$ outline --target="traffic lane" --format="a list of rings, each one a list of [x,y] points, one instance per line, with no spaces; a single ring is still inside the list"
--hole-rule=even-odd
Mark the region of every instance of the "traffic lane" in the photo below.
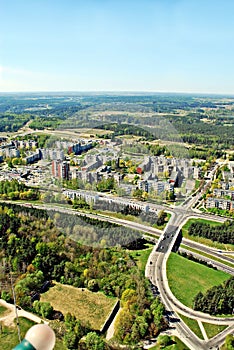
[[[199,250],[216,257],[221,259],[225,261],[227,261],[231,263],[234,263],[234,259],[223,255],[222,253],[218,252],[217,252],[213,249],[205,246],[196,242],[193,242],[187,239],[183,238],[181,243],[191,248],[193,248]]]
[[[161,237],[162,237],[158,243],[158,245],[156,249],[156,251],[160,252],[165,253],[167,252],[172,240],[177,233],[177,227],[173,225],[169,225],[166,230]]]

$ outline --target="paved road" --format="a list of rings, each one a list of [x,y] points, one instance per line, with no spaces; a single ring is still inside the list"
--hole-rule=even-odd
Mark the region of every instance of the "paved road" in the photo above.
[[[168,285],[167,281],[166,272],[166,263],[165,254],[158,252],[155,249],[150,256],[151,265],[150,262],[146,272],[151,281],[157,288],[160,294],[160,296],[167,310],[170,314],[170,324],[175,328],[176,332],[184,343],[191,349],[198,350],[207,349],[211,346],[219,345],[224,341],[225,337],[222,332],[218,338],[218,336],[214,339],[208,341],[202,340],[195,335],[180,319],[177,313],[179,313],[191,318],[204,322],[215,324],[229,325],[228,330],[224,333],[233,332],[234,328],[234,318],[223,318],[213,317],[209,315],[199,312],[193,310],[185,306],[177,300],[171,292]]]
[[[16,317],[16,312],[19,318],[20,317],[24,317],[33,321],[36,323],[41,323],[41,322],[45,323],[49,323],[32,313],[26,311],[22,309],[16,309],[14,305],[14,304],[7,303],[5,300],[1,299],[0,300],[0,305],[1,305],[8,309],[9,311],[6,315],[0,318],[0,321],[3,321],[5,325],[11,326],[14,324],[14,320]]]
[[[167,310],[174,313],[179,321],[174,323],[175,330],[184,343],[188,345],[190,349],[199,350],[208,349],[219,345],[225,340],[225,335],[233,331],[234,323],[234,319],[225,319],[213,318],[208,315],[199,313],[199,315],[193,310],[185,307],[179,303],[172,294],[168,286],[166,274],[166,261],[178,237],[181,228],[186,221],[190,218],[202,218],[224,222],[226,218],[216,217],[206,214],[194,212],[191,208],[199,197],[199,193],[195,197],[186,201],[185,205],[173,208],[169,208],[160,204],[150,204],[150,210],[154,211],[163,210],[171,213],[170,221],[163,232],[154,228],[125,220],[122,220],[102,215],[88,214],[83,214],[73,210],[64,208],[52,204],[48,205],[35,205],[35,207],[45,209],[49,211],[52,210],[77,215],[83,215],[127,226],[140,231],[148,233],[160,238],[153,252],[148,261],[146,268],[146,275],[159,290],[161,298],[165,305]],[[225,331],[208,341],[203,341],[196,336],[178,317],[177,312],[192,318],[197,318],[201,321],[211,323],[226,324],[230,325]],[[231,258],[224,255],[216,250],[188,240],[183,239],[183,244],[224,260],[233,262]],[[229,273],[234,271],[234,268],[228,268]]]
[[[223,318],[213,317],[209,315],[195,311],[185,306],[177,300],[171,292],[168,284],[166,272],[166,266],[167,260],[179,234],[181,228],[191,215],[189,210],[185,212],[176,210],[169,223],[160,238],[156,246],[150,256],[146,266],[146,275],[157,288],[167,311],[174,314],[177,321],[171,323],[176,330],[176,332],[184,343],[192,350],[203,350],[220,346],[224,340],[226,335],[234,331],[234,318]],[[228,329],[210,340],[202,340],[197,337],[178,316],[177,312],[191,318],[204,322],[216,324],[224,324],[229,325]],[[198,250],[209,254],[219,258],[223,256],[216,251],[203,245],[186,240],[184,243],[189,245]],[[230,267],[225,268],[234,275],[234,268]],[[216,266],[220,267],[217,262]]]

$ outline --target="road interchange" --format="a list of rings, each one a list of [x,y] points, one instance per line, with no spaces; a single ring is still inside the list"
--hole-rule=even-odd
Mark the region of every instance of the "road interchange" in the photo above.
[[[213,317],[209,315],[198,312],[185,306],[178,301],[171,292],[168,284],[166,272],[166,263],[177,239],[181,229],[185,222],[191,218],[201,218],[214,221],[225,222],[225,218],[211,216],[211,215],[196,212],[190,208],[195,202],[196,196],[184,206],[169,208],[160,204],[150,204],[150,210],[155,211],[163,210],[171,214],[170,220],[163,232],[152,227],[122,219],[113,218],[106,215],[78,212],[68,208],[64,208],[54,204],[33,205],[33,207],[50,211],[61,212],[76,215],[83,215],[102,220],[107,221],[126,226],[153,236],[159,239],[148,260],[146,267],[146,275],[157,288],[168,313],[170,313],[170,320],[176,319],[178,322],[169,322],[172,327],[171,332],[179,337],[191,350],[216,349],[223,343],[227,334],[234,332],[234,317],[224,318]],[[211,339],[200,340],[180,318],[177,313],[181,314],[199,321],[216,324],[226,324],[228,327],[221,333]],[[215,258],[222,259],[224,263],[219,262],[210,258],[209,259],[214,266],[227,272],[234,275],[234,267],[225,265],[225,262],[229,263],[233,263],[233,259],[223,255],[224,252],[211,248],[199,243],[182,238],[182,242],[185,247],[196,249],[201,252],[200,257],[207,261],[207,259],[201,253],[209,254]]]

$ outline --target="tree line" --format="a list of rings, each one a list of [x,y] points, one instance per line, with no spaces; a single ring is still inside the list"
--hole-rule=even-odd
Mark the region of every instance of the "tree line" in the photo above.
[[[15,200],[19,199],[26,200],[35,200],[39,198],[39,190],[30,188],[23,183],[16,181],[18,180],[12,179],[14,180],[6,180],[0,181],[0,198],[3,199]]]
[[[194,299],[194,309],[200,311],[211,314],[212,315],[233,314],[234,304],[234,296],[233,292],[234,288],[234,277],[232,277],[226,281],[222,284],[218,286],[214,286],[205,293],[199,292]]]
[[[189,235],[204,237],[220,243],[228,244],[234,244],[234,223],[233,221],[229,221],[227,220],[224,224],[213,226],[207,223],[195,222],[191,224],[188,230]]]
[[[17,304],[27,309],[49,317],[52,311],[50,306],[34,301],[40,298],[41,286],[47,281],[52,280],[77,287],[87,288],[93,292],[102,291],[107,295],[120,298],[123,305],[123,312],[116,325],[115,336],[118,342],[126,344],[135,344],[145,337],[156,335],[166,327],[167,323],[164,317],[164,309],[159,300],[153,300],[148,281],[139,270],[134,259],[119,244],[107,249],[105,239],[100,240],[102,247],[82,244],[68,235],[65,228],[68,224],[73,226],[72,215],[68,216],[66,221],[55,211],[52,216],[42,210],[5,204],[0,207],[0,220],[1,238],[0,242],[1,260],[0,268],[1,296],[8,301],[12,300],[11,285],[9,277],[9,273],[13,276]],[[84,235],[95,228],[97,234],[102,228],[111,229],[113,233],[119,229],[117,225],[89,218],[84,218],[80,222],[79,229]],[[62,338],[68,349],[77,349],[77,345],[80,341],[79,335],[75,335],[74,329],[79,329],[73,316],[69,316],[75,328],[66,325],[66,314],[65,321],[61,321],[61,328],[65,327],[65,332]],[[94,335],[89,335],[104,346],[99,349],[107,349],[106,344]],[[78,349],[92,349],[91,345],[82,344]],[[61,229],[61,220],[66,225]],[[83,325],[89,334],[88,325]],[[127,231],[122,231],[123,237]]]

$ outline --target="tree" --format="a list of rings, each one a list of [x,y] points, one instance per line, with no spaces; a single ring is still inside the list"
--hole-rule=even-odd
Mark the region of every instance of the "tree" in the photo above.
[[[136,317],[135,321],[132,327],[132,337],[139,341],[141,339],[145,336],[146,333],[148,328],[148,324],[144,316],[140,316]]]
[[[63,341],[65,346],[70,350],[77,350],[78,342],[78,340],[76,334],[71,330],[69,331],[67,331],[64,336]]]
[[[171,344],[171,338],[167,335],[159,335],[157,339],[157,343],[161,349],[163,349],[167,346]]]
[[[164,224],[167,217],[167,213],[163,210],[162,210],[158,213],[157,224],[157,225],[162,226]]]
[[[66,333],[64,337],[64,341],[65,347],[66,345],[69,350],[77,350],[80,339],[84,336],[87,331],[86,327],[82,326],[80,321],[76,319],[77,318],[69,313],[65,316],[65,321]]]
[[[225,341],[224,348],[222,347],[223,350],[233,350],[234,348],[234,335],[230,334],[226,336]]]
[[[34,307],[35,312],[42,316],[43,318],[47,318],[50,319],[52,317],[53,313],[53,308],[49,302],[41,302],[36,300],[33,304],[33,309]]]
[[[94,332],[90,332],[86,335],[85,340],[86,349],[89,350],[105,350],[105,343],[101,337]]]
[[[133,317],[129,310],[125,308],[123,308],[120,312],[116,319],[115,326],[115,335],[118,341],[125,343],[126,343],[127,339],[127,335],[130,335],[132,326],[133,324]]]
[[[152,302],[150,307],[153,317],[154,324],[155,324],[158,330],[160,330],[164,327],[165,323],[164,317],[165,309],[164,305],[161,303],[159,297],[155,298],[153,302]]]
[[[88,286],[87,286],[90,291],[97,292],[98,290],[98,284],[96,280],[94,279],[92,279],[88,281]]]
[[[134,190],[132,194],[134,198],[135,197],[139,199],[142,199],[143,190],[142,190],[138,188]]]

